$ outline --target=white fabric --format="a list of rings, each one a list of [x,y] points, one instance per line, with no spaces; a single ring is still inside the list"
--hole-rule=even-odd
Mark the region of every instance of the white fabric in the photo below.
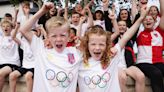
[[[149,8],[151,6],[157,6],[157,7],[160,12],[160,5],[159,0],[148,0],[148,4]]]
[[[88,28],[89,23],[88,25],[88,23],[83,23],[81,27],[81,36],[83,37]],[[70,27],[72,27],[76,29],[78,32],[79,30],[79,25],[76,26],[72,24],[70,24]]]
[[[13,64],[19,66],[20,66],[20,63],[18,49],[18,44],[10,37],[12,36],[0,36],[0,64]]]
[[[127,68],[126,62],[125,59],[125,50],[124,48],[121,52],[120,59],[119,57],[120,61],[118,65],[119,68],[123,69]]]
[[[4,35],[3,34],[3,32],[0,26],[0,36]]]
[[[102,27],[103,27],[104,30],[106,30],[105,25],[105,21],[103,20],[104,21],[99,20],[95,20],[94,22],[93,20],[94,25],[98,25]]]
[[[22,67],[27,68],[34,68],[35,63],[34,60],[35,62],[34,56],[31,50],[30,44],[28,42],[21,34],[20,32],[18,35],[18,38],[21,42],[21,46],[20,46],[23,51],[23,56]]]
[[[135,42],[133,46],[133,50],[136,55],[138,52],[138,48],[136,42]]]
[[[132,5],[130,1],[131,0],[129,0],[126,2],[123,1],[125,0],[115,0],[114,5],[115,5],[116,13],[117,17],[119,15],[120,9],[127,9],[129,11],[131,9]]]
[[[80,92],[121,92],[118,78],[118,68],[119,58],[121,53],[121,49],[119,45],[118,44],[114,46],[116,47],[118,51],[116,55],[112,58],[110,64],[106,69],[102,69],[102,67],[100,61],[97,61],[92,58],[90,58],[87,66],[83,63],[82,62],[79,70],[79,76],[78,81]]]
[[[151,65],[152,61],[152,51],[151,53],[152,49],[150,46],[138,46],[138,51],[137,58],[137,62],[135,63],[150,63]],[[146,52],[148,54],[145,54]],[[145,53],[143,53],[144,51]],[[146,49],[145,50],[145,48],[146,48]]]
[[[36,60],[35,67],[33,92],[76,92],[77,82],[79,65],[81,60],[81,57],[78,51],[75,47],[66,47],[62,53],[59,53],[54,50],[56,49],[47,49],[44,47],[44,43],[42,39],[38,38],[34,35],[32,39],[31,47]],[[69,60],[67,55],[69,54],[73,54],[71,55],[75,57],[70,58],[75,61],[73,64],[69,63],[68,60]],[[67,76],[67,77],[65,76],[66,74]]]
[[[153,53],[153,45],[155,47],[164,45],[163,44],[163,38],[159,32],[155,30],[154,30],[150,32],[152,40],[151,38],[151,43],[150,45],[139,45],[138,48],[137,63],[151,63],[152,64],[153,57],[154,55],[152,54],[157,54],[157,52],[155,53]],[[143,34],[141,35],[145,37],[148,39],[150,39],[150,37],[147,36],[149,35]]]

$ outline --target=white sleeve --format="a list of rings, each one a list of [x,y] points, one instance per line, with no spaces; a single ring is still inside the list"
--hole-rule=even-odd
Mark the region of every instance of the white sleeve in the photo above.
[[[118,43],[113,47],[117,49],[117,54],[121,53],[121,48],[119,44]]]
[[[17,22],[21,23],[19,22],[21,22],[21,18],[23,17],[20,16],[18,17],[17,18]]]
[[[117,51],[116,55],[112,58],[112,62],[114,65],[118,65],[119,61],[120,63],[121,52],[121,48],[119,44],[118,43],[113,47],[118,50]]]
[[[36,35],[33,35],[31,43],[31,47],[32,51],[35,55],[40,52],[41,52],[41,51],[44,47],[44,43],[42,39],[37,37]]]

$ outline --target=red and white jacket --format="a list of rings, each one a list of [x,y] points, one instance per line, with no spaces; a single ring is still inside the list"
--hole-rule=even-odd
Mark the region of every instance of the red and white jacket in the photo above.
[[[150,30],[146,30],[139,32],[137,39],[138,50],[137,63],[148,63],[152,64],[157,63],[164,63],[164,61],[162,57],[163,45],[164,47],[163,43],[164,45],[164,31],[162,30],[158,27],[157,28],[151,31]]]

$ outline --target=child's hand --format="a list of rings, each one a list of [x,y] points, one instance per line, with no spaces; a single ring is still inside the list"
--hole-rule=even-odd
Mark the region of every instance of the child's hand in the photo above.
[[[50,42],[49,39],[44,39],[44,46],[49,49],[53,48],[53,47]]]
[[[87,19],[86,18],[85,16],[81,16],[80,19],[80,23],[85,23],[83,22]]]
[[[58,9],[58,13],[61,13],[63,9],[62,7],[58,7],[57,11]]]
[[[113,47],[110,49],[111,55],[113,57],[116,55],[117,51],[117,49]]]
[[[51,2],[48,2],[44,3],[44,4],[41,9],[44,11],[48,11],[53,8],[54,8],[54,4]]]
[[[114,11],[110,10],[108,11],[109,13],[108,17],[112,20],[116,19],[116,17]]]
[[[83,14],[90,13],[90,9],[89,6],[85,6],[84,9],[85,13]]]
[[[17,24],[16,22],[15,29],[19,29],[20,27],[20,23],[18,22]]]
[[[146,5],[141,8],[141,12],[140,15],[141,13],[141,18],[145,18],[145,17],[147,14],[150,8],[151,7],[147,7]]]

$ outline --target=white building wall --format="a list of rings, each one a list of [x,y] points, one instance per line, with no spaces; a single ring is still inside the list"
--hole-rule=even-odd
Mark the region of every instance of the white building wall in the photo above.
[[[14,7],[11,5],[0,5],[0,18],[4,18],[3,17],[5,13],[9,13],[13,15],[11,16],[14,16]]]

